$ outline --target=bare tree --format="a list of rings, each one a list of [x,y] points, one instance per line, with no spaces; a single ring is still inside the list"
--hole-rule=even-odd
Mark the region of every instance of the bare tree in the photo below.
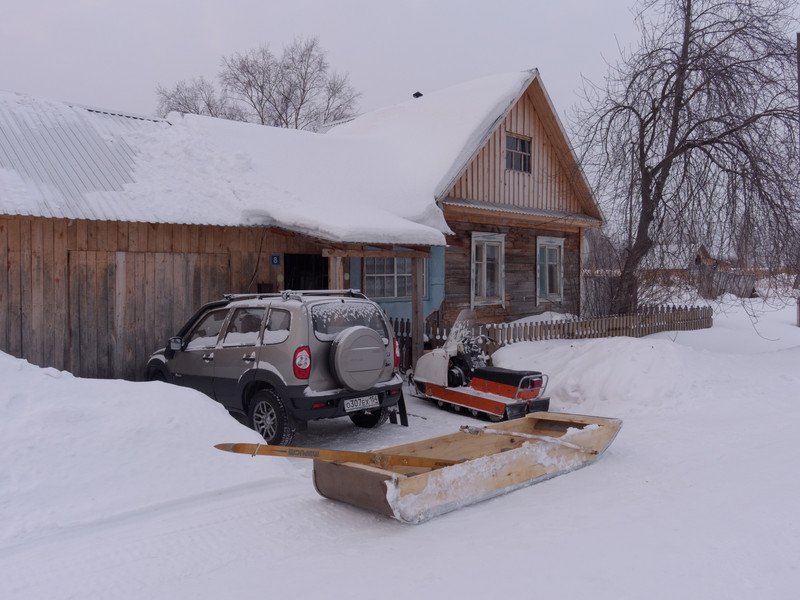
[[[287,123],[281,120],[279,116],[286,113],[288,105],[281,82],[280,65],[267,46],[263,45],[246,53],[222,59],[223,67],[219,77],[223,86],[241,105],[245,106],[248,113],[248,120],[262,124],[280,127],[288,127]]]
[[[316,37],[306,39],[298,38],[284,49],[279,58],[265,45],[222,59],[222,68],[218,76],[222,92],[217,92],[213,83],[201,77],[188,82],[180,81],[172,90],[157,86],[158,114],[163,116],[172,111],[247,121],[278,127],[315,130],[328,123],[356,114],[358,95],[350,84],[348,75],[330,71],[325,52]]]
[[[355,113],[358,95],[349,84],[348,76],[330,72],[325,53],[320,47],[318,38],[314,37],[306,40],[298,39],[285,48],[279,60],[266,46],[224,59],[220,80],[228,93],[247,109],[249,120],[279,127],[316,130],[325,123],[350,116]]]
[[[235,120],[245,120],[245,115],[239,108],[231,104],[224,94],[219,94],[216,90],[213,83],[200,76],[188,82],[180,81],[171,89],[167,89],[159,85],[156,91],[158,98],[157,114],[163,117],[174,111],[186,114],[195,114]]]
[[[737,255],[737,259],[773,273],[788,266],[797,269],[797,259],[787,255],[798,235],[798,179],[797,100],[795,48],[789,33],[796,23],[792,15],[794,2],[783,0],[644,0],[637,5],[636,20],[642,36],[639,49],[623,53],[618,63],[612,66],[604,87],[586,86],[587,109],[578,114],[586,169],[593,178],[598,195],[610,204],[606,212],[615,221],[613,231],[620,249],[620,277],[612,295],[610,312],[627,313],[637,306],[639,269],[656,249],[665,255],[696,250],[700,242],[720,255]]]

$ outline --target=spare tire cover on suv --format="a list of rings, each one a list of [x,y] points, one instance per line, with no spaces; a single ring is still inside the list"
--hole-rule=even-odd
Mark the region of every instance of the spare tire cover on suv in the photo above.
[[[384,367],[385,353],[385,347],[383,341],[377,332],[366,326],[355,326],[344,330],[337,334],[332,343],[330,351],[330,368],[342,385],[349,389],[356,391],[366,390],[374,385],[378,380]]]

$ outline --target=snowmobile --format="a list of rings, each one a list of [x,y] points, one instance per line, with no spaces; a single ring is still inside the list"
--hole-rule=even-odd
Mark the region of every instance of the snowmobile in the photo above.
[[[485,416],[494,422],[522,417],[531,412],[549,410],[549,398],[544,397],[548,376],[538,371],[519,371],[486,365],[489,359],[482,346],[492,340],[478,330],[474,311],[466,309],[460,313],[443,346],[428,352],[419,358],[410,378],[416,396],[435,401],[441,408],[450,407],[456,411],[466,410],[474,416]]]

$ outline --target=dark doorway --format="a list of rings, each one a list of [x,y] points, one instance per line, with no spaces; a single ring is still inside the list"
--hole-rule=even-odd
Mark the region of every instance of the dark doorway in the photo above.
[[[319,255],[309,254],[284,254],[285,263],[284,270],[284,289],[291,290],[321,290],[328,289],[328,259]]]

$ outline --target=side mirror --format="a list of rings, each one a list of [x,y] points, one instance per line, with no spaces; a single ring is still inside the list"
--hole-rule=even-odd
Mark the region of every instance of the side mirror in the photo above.
[[[173,352],[182,350],[182,337],[173,337],[169,339],[168,346],[169,350],[173,351]]]

